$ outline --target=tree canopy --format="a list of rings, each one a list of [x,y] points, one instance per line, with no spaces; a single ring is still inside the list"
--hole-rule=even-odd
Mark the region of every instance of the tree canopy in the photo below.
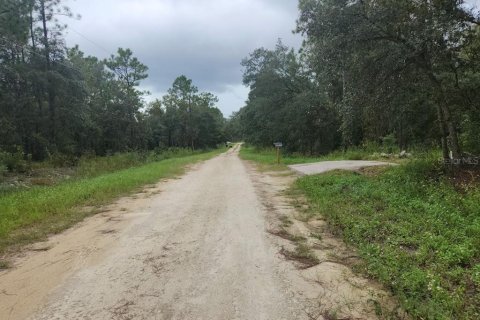
[[[20,150],[26,156],[38,161],[56,153],[79,155],[90,153],[101,155],[122,151],[151,149],[161,147],[179,147],[200,148],[213,147],[224,139],[224,117],[215,106],[217,99],[212,93],[199,93],[190,80],[183,76],[179,77],[162,101],[145,103],[145,92],[140,89],[141,82],[148,77],[148,67],[138,60],[130,49],[119,48],[117,52],[104,60],[85,55],[78,47],[66,48],[63,33],[66,27],[57,20],[58,15],[73,15],[61,0],[0,0],[0,151],[13,152]]]
[[[444,157],[459,158],[463,152],[480,153],[479,116],[480,86],[479,51],[480,34],[479,17],[461,1],[369,0],[300,0],[296,32],[304,36],[303,48],[297,53],[279,43],[275,50],[257,49],[243,60],[244,82],[251,90],[247,104],[232,120],[242,124],[240,128],[246,140],[256,144],[269,145],[276,139],[283,139],[291,151],[321,153],[329,151],[339,146],[348,147],[372,141],[381,143],[384,137],[393,136],[400,147],[405,148],[414,145],[442,146]]]

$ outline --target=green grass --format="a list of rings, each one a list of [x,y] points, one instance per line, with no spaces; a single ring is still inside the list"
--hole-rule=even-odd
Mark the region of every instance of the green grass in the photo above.
[[[9,154],[0,151],[0,197],[7,194],[17,192],[23,189],[28,189],[33,186],[41,185],[50,186],[61,183],[66,180],[77,180],[89,177],[95,177],[100,175],[134,167],[138,167],[149,163],[172,158],[177,158],[194,155],[207,152],[204,150],[195,150],[179,148],[166,149],[151,151],[137,151],[118,153],[106,156],[96,156],[91,154],[87,154],[80,157],[70,155],[56,154],[52,155],[49,159],[39,162],[28,161],[24,160],[22,151],[13,154]],[[12,171],[7,169],[12,167]]]
[[[276,151],[274,148],[268,149],[260,149],[253,147],[244,145],[240,150],[240,155],[242,159],[253,161],[257,162],[264,165],[276,165],[277,163]],[[281,165],[288,165],[298,163],[304,163],[320,161],[322,158],[315,158],[297,155],[288,155],[288,156],[281,154]]]
[[[440,176],[431,161],[417,160],[401,166],[379,170],[378,174],[366,176],[350,172],[333,172],[321,175],[300,178],[295,185],[303,191],[314,210],[326,218],[332,228],[350,244],[358,249],[364,263],[358,267],[361,271],[385,284],[399,299],[404,308],[415,319],[480,319],[480,190],[476,188],[459,191]]]
[[[281,163],[279,167],[277,164],[276,151],[274,148],[268,149],[261,149],[250,146],[243,146],[240,151],[240,155],[243,159],[257,162],[265,166],[283,168],[287,165],[317,162],[321,161],[342,160],[377,160],[392,161],[401,163],[407,161],[402,159],[386,159],[380,156],[380,153],[371,148],[352,148],[346,151],[338,151],[322,156],[310,156],[298,154],[281,154]],[[431,152],[426,153],[430,154]]]
[[[153,162],[174,158],[178,158],[200,154],[206,151],[193,151],[190,149],[179,149],[170,149],[157,152],[136,152],[120,153],[104,157],[91,157],[85,156],[79,159],[77,164],[76,164],[74,177],[78,177],[82,178],[87,177],[94,177],[103,174],[117,171]]]
[[[89,178],[77,179],[63,182],[53,186],[35,187],[25,190],[9,193],[0,197],[0,254],[5,252],[7,248],[13,245],[19,245],[37,240],[52,232],[57,232],[79,221],[92,212],[78,209],[83,206],[94,206],[103,204],[119,196],[136,190],[144,185],[154,183],[163,178],[174,176],[182,173],[186,165],[199,161],[208,159],[222,152],[220,149],[206,153],[172,158],[97,176]]]

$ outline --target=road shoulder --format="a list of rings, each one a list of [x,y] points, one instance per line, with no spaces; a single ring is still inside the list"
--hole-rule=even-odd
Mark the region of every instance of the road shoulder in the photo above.
[[[300,191],[294,189],[293,184],[298,175],[289,170],[280,170],[270,171],[258,170],[255,163],[248,161],[243,161],[246,165],[265,208],[267,224],[267,230],[273,242],[275,242],[284,261],[294,266],[302,280],[292,283],[294,291],[301,292],[308,288],[310,295],[308,313],[308,317],[312,319],[330,318],[334,317],[348,319],[375,319],[387,314],[397,313],[397,305],[389,292],[376,282],[365,278],[353,272],[352,267],[359,258],[353,249],[346,246],[343,241],[331,233],[325,220],[317,215],[312,215],[312,210]]]

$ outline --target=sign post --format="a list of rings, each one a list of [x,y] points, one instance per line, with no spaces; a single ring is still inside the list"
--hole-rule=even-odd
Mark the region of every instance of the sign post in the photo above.
[[[277,164],[280,164],[280,150],[283,146],[283,143],[281,142],[275,142],[274,145],[276,149],[277,159]]]

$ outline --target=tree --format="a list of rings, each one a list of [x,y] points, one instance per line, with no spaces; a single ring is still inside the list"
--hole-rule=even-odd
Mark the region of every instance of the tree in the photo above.
[[[198,88],[194,86],[192,80],[183,75],[175,79],[171,88],[168,90],[168,94],[163,97],[163,104],[165,107],[165,124],[168,136],[169,146],[174,146],[189,147],[194,149],[214,146],[223,140],[223,116],[220,111],[214,106],[218,102],[218,98],[212,94],[204,92],[198,94]]]
[[[104,62],[110,72],[108,75],[110,84],[109,89],[115,98],[111,100],[107,105],[107,112],[111,114],[115,122],[111,122],[107,124],[109,129],[107,143],[109,148],[116,149],[136,149],[145,142],[136,138],[141,130],[139,111],[142,105],[142,97],[144,93],[138,90],[137,88],[142,80],[147,78],[148,67],[144,65],[135,57],[130,49],[125,49],[119,48],[117,54],[112,56]],[[123,132],[128,132],[128,135],[124,135]],[[122,136],[122,140],[117,138]]]
[[[395,97],[405,96],[404,106],[408,100],[429,102],[419,105],[427,114],[431,112],[430,107],[435,108],[445,157],[451,152],[456,159],[461,156],[461,148],[458,139],[461,98],[463,94],[462,80],[463,72],[473,68],[474,61],[462,58],[462,51],[473,43],[473,24],[478,24],[478,19],[463,6],[463,1],[413,1],[373,0],[365,1],[301,0],[297,31],[306,36],[306,50],[309,54],[310,64],[318,76],[326,76],[328,84],[335,86],[340,85],[343,89],[339,99],[345,105],[359,104],[363,110],[376,105],[379,93],[393,90]],[[393,99],[388,109],[395,109],[399,99]],[[393,118],[392,122],[397,122],[399,118]]]
[[[261,48],[256,50],[243,60],[244,74],[243,80],[245,85],[249,85],[251,89],[247,103],[234,117],[232,121],[241,123],[241,132],[246,141],[261,146],[271,146],[274,141],[283,141],[287,151],[309,153],[325,153],[334,149],[338,144],[338,137],[335,133],[337,118],[335,111],[330,108],[324,94],[318,84],[305,67],[299,56],[279,41],[274,51]]]
[[[60,0],[0,0],[0,151],[15,152],[22,150],[25,158],[43,160],[59,153],[72,158],[86,153],[104,155],[117,152],[168,147],[182,147],[199,148],[215,146],[223,135],[223,117],[215,105],[218,100],[210,93],[200,93],[185,76],[178,78],[170,92],[172,98],[146,105],[144,98],[145,93],[138,88],[142,80],[146,79],[148,68],[136,58],[130,49],[118,49],[116,54],[105,60],[85,55],[78,47],[66,48],[62,32],[67,28],[57,20],[58,15],[73,16]]]

